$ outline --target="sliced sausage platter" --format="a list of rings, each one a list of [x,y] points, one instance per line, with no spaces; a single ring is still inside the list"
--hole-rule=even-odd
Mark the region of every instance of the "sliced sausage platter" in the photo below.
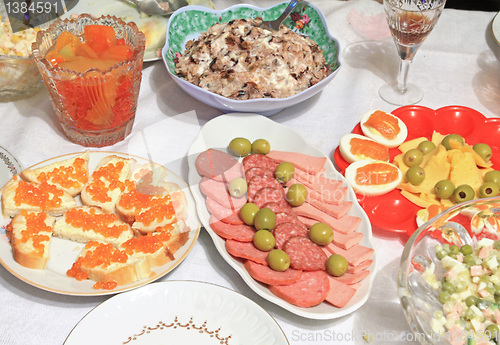
[[[209,121],[203,128],[188,152],[189,174],[189,184],[195,199],[198,213],[204,227],[210,235],[219,253],[240,275],[250,288],[262,297],[297,315],[312,319],[334,319],[353,312],[366,302],[370,292],[376,267],[376,257],[373,249],[371,227],[368,218],[357,202],[354,193],[341,174],[336,171],[331,161],[304,140],[298,133],[263,116],[252,114],[226,114]],[[339,248],[335,242],[328,248],[324,248],[326,253],[331,252],[347,255],[361,249],[361,255],[348,258],[350,262],[356,262],[354,273],[350,272],[350,277],[363,276],[350,286],[355,287],[356,293],[339,308],[327,302],[328,298],[323,302],[311,307],[300,307],[286,301],[289,291],[259,282],[253,278],[260,274],[265,279],[277,279],[274,275],[264,277],[269,271],[259,272],[263,265],[259,264],[259,254],[251,252],[248,256],[254,256],[253,261],[242,259],[245,255],[237,257],[231,254],[244,253],[251,247],[251,236],[246,225],[239,225],[234,213],[224,220],[220,215],[223,210],[241,207],[248,198],[217,198],[225,194],[224,183],[200,174],[200,162],[209,148],[212,155],[227,155],[227,145],[234,137],[244,137],[252,140],[264,138],[270,142],[272,150],[270,155],[282,154],[286,157],[271,156],[274,158],[287,160],[286,155],[291,154],[291,159],[298,156],[322,158],[314,160],[321,165],[322,176],[327,176],[337,190],[341,192],[343,203],[334,207],[328,206],[330,212],[342,214],[327,217],[335,223],[335,216],[347,222],[351,221],[354,231],[347,230],[347,235],[340,234],[339,237],[357,244],[348,244],[351,248],[347,250]],[[277,217],[287,217],[286,206],[273,199],[272,188],[261,188],[249,182],[248,197],[258,201],[259,197],[264,197],[275,210]],[[252,178],[252,174],[259,173],[258,168],[247,162],[256,160],[255,165],[265,165],[267,160],[248,156],[237,168],[221,167],[227,180],[243,171],[247,180]],[[311,213],[321,207],[321,203],[316,203],[314,208],[309,204],[300,208],[300,217],[304,223]],[[282,220],[287,226],[283,226],[283,232],[300,232],[298,226],[291,228],[292,219]],[[259,183],[267,183],[272,186],[272,180],[259,175]],[[337,290],[331,284],[337,284],[335,279],[330,279],[330,290]],[[293,279],[293,271],[282,279]],[[318,282],[323,276],[323,271],[311,271],[318,272]],[[260,260],[265,264],[265,254],[260,253]],[[217,189],[222,189],[224,193],[217,193]],[[296,247],[301,248],[302,244],[297,243]],[[314,274],[306,273],[313,279]],[[228,230],[233,234],[228,237]],[[264,193],[268,189],[270,193]],[[338,196],[338,192],[332,195]]]

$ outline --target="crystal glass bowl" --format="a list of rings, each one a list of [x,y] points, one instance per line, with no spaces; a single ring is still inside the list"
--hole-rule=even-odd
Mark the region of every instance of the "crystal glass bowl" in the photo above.
[[[33,95],[39,91],[43,85],[43,80],[33,59],[32,56],[27,57],[8,55],[0,55],[0,102],[8,102],[27,98]]]
[[[218,22],[227,22],[234,19],[262,17],[264,21],[275,19],[283,12],[289,1],[268,8],[260,8],[252,5],[244,4],[235,5],[223,10],[215,10],[199,6],[187,6],[178,10],[171,16],[167,27],[166,42],[162,52],[162,57],[169,73],[178,86],[199,101],[225,112],[245,112],[256,113],[268,116],[308,99],[322,90],[330,83],[338,72],[340,67],[339,56],[340,49],[338,41],[330,34],[325,17],[317,7],[307,2],[301,2],[283,23],[297,33],[308,36],[319,45],[330,68],[330,74],[318,83],[292,96],[284,98],[270,98],[239,100],[231,99],[211,92],[193,84],[177,76],[175,72],[175,66],[176,54],[184,52],[187,41],[197,38],[211,26]]]
[[[436,245],[453,244],[460,246],[464,244],[473,244],[478,239],[485,238],[498,239],[500,235],[500,196],[475,200],[457,205],[444,211],[421,226],[415,231],[406,244],[402,255],[398,277],[398,295],[406,317],[417,341],[423,344],[467,344],[467,341],[459,342],[463,335],[446,329],[442,332],[438,332],[432,327],[433,319],[443,311],[443,306],[439,301],[440,283],[445,273],[440,262],[436,255]],[[435,276],[435,280],[428,274],[432,271]]]

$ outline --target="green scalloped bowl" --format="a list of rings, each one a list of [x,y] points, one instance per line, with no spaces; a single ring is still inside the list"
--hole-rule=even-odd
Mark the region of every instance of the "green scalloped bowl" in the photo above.
[[[176,53],[184,52],[186,43],[190,40],[197,38],[211,26],[219,22],[223,23],[238,18],[254,18],[259,16],[266,20],[276,19],[284,10],[289,1],[268,8],[262,8],[247,4],[236,5],[223,10],[214,10],[198,6],[186,6],[173,13],[167,26],[165,46],[162,51],[162,57],[167,69],[179,87],[198,100],[224,112],[246,112],[257,113],[268,116],[272,115],[284,109],[297,104],[311,97],[321,91],[335,76],[338,72],[340,67],[339,56],[340,49],[338,41],[330,34],[325,17],[317,7],[307,2],[301,2],[283,23],[299,34],[310,36],[322,49],[326,60],[330,68],[330,73],[327,78],[315,85],[293,96],[285,98],[269,98],[245,100],[235,100],[224,97],[203,89],[176,76],[175,69]]]

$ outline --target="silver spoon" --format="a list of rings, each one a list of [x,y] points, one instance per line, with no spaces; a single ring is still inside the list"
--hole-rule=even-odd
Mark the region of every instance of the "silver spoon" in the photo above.
[[[282,14],[277,19],[270,21],[263,21],[260,25],[261,28],[267,29],[273,31],[279,31],[282,23],[290,14],[300,1],[301,0],[292,0],[287,6]]]
[[[183,0],[123,0],[125,1],[134,4],[138,9],[141,12],[148,15],[169,15],[179,8],[188,5],[187,1]]]

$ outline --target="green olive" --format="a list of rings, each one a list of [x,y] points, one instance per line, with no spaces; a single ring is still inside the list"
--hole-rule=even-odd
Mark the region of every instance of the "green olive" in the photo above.
[[[464,184],[457,187],[453,193],[453,201],[458,204],[466,201],[473,200],[475,197],[475,192],[473,188],[469,185]]]
[[[281,183],[285,183],[287,182],[294,176],[295,168],[293,164],[288,162],[281,162],[277,167],[275,171],[275,176],[277,180]]]
[[[441,199],[448,199],[453,196],[454,190],[455,192],[455,187],[453,183],[449,180],[440,180],[435,184],[434,188],[434,192],[437,197]]]
[[[238,156],[244,157],[250,153],[252,144],[251,143],[248,139],[242,137],[239,137],[232,139],[229,144],[228,148],[231,154]]]
[[[319,245],[327,245],[332,242],[334,236],[332,228],[327,224],[325,223],[319,222],[312,225],[309,231],[309,238],[315,243]]]
[[[496,183],[492,182],[484,182],[479,188],[478,192],[480,198],[484,198],[491,197],[498,195],[500,191],[500,188]]]
[[[282,250],[278,249],[273,249],[268,253],[267,258],[267,262],[270,268],[276,271],[280,271],[280,272],[284,271],[288,269],[290,265],[290,260],[288,254]]]
[[[246,180],[240,177],[238,177],[230,181],[229,186],[229,191],[231,195],[232,196],[236,198],[240,198],[244,196],[247,192],[247,188],[248,188]]]
[[[307,190],[304,185],[298,183],[290,186],[288,190],[286,195],[286,199],[290,205],[295,206],[299,206],[303,204],[306,200],[307,198]]]
[[[418,151],[419,150],[425,155],[433,151],[436,147],[436,146],[433,142],[429,140],[424,140],[426,141],[422,141],[417,147]]]
[[[491,182],[496,183],[500,188],[500,171],[496,170],[491,170],[485,174],[483,179],[485,183],[486,182]]]
[[[491,159],[492,155],[492,150],[490,146],[488,144],[484,143],[478,143],[473,146],[473,150],[480,156],[482,157],[484,161],[488,161]]]
[[[452,140],[459,142],[462,146],[465,144],[465,140],[464,139],[461,135],[457,134],[449,134],[444,137],[441,143],[447,150],[450,150],[451,148],[449,141]]]
[[[258,230],[266,230],[270,231],[273,230],[276,224],[276,216],[273,210],[272,210],[268,208],[261,208],[256,214],[254,218],[254,227]]]
[[[251,150],[253,153],[260,154],[268,154],[270,150],[270,144],[267,140],[263,139],[256,139],[251,145]]]
[[[241,218],[245,224],[249,225],[253,225],[255,216],[259,210],[259,208],[256,204],[252,203],[245,203],[247,204],[243,205],[239,212]]]
[[[460,252],[465,256],[473,254],[473,249],[471,245],[467,244],[465,245],[464,245],[460,248]]]
[[[405,176],[407,181],[413,185],[419,185],[424,181],[425,177],[425,172],[423,168],[417,165],[409,168],[406,172]]]
[[[423,159],[423,154],[420,150],[416,149],[410,149],[405,153],[403,157],[403,161],[406,165],[410,167],[418,165],[422,163]]]
[[[348,263],[346,259],[346,258],[341,255],[337,254],[333,254],[328,258],[327,263],[327,272],[336,277],[337,277],[341,276],[345,274],[348,268]]]
[[[275,239],[273,235],[270,231],[264,230],[259,230],[255,232],[253,239],[253,243],[257,249],[264,251],[268,251],[272,250],[275,246]]]

